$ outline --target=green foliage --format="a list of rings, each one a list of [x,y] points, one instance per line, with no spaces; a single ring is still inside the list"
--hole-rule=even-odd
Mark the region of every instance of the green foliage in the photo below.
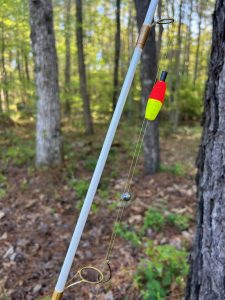
[[[187,215],[178,214],[172,213],[170,213],[167,217],[168,221],[180,229],[181,231],[186,230],[189,228],[190,224],[189,225],[191,217]]]
[[[84,167],[89,171],[93,171],[95,167],[97,162],[97,158],[92,156],[88,156],[90,157],[87,157],[84,163]]]
[[[184,120],[197,120],[201,117],[203,108],[203,102],[202,97],[203,99],[202,92],[203,94],[202,84],[200,85],[194,86],[192,82],[186,78],[184,78],[181,84],[178,95],[179,99],[179,106],[181,115]]]
[[[28,163],[29,162],[33,161],[35,156],[35,149],[33,142],[28,142],[25,144],[22,143],[8,148],[6,151],[4,159],[8,161],[10,161],[16,165],[20,166]]]
[[[5,185],[7,181],[7,177],[5,176],[1,173],[0,174],[0,186]]]
[[[175,282],[181,288],[183,288],[182,283],[183,285],[184,280],[188,273],[187,253],[183,250],[178,250],[174,247],[170,245],[154,246],[153,241],[150,241],[146,249],[146,253],[149,257],[149,259],[146,259],[140,262],[137,272],[135,275],[134,281],[137,286],[141,291],[141,294],[144,300],[164,300],[168,294],[171,284]]]
[[[0,189],[0,199],[6,196],[7,193],[5,189],[1,188]]]
[[[89,183],[88,181],[84,180],[78,180],[72,179],[69,183],[70,187],[72,187],[75,191],[78,198],[82,198],[85,197],[86,194],[88,189]]]
[[[160,165],[160,170],[161,172],[170,173],[177,176],[184,176],[185,174],[184,168],[183,168],[182,164],[178,163],[175,164],[171,166]]]
[[[108,206],[108,210],[111,212],[115,211],[115,208],[116,210],[119,205],[119,202],[115,200],[116,201],[112,201]],[[114,198],[118,198],[119,200],[120,196],[119,194],[117,197]]]
[[[109,196],[109,194],[108,189],[99,189],[98,192],[99,196],[103,199],[107,199]]]
[[[75,208],[79,211],[81,210],[84,202],[84,199],[80,200],[79,199],[76,203]],[[97,214],[96,213],[98,212],[98,207],[96,203],[93,203],[91,207],[91,213]]]
[[[143,235],[147,229],[150,228],[156,231],[159,231],[164,227],[165,223],[165,218],[162,213],[158,210],[150,208],[145,214],[143,225],[141,231]]]
[[[118,176],[118,171],[116,170],[112,170],[110,174],[110,177],[116,179]]]
[[[163,229],[167,222],[171,223],[172,224],[182,231],[188,229],[191,218],[190,216],[186,215],[171,213],[170,213],[166,216],[164,216],[163,212],[159,210],[151,208],[145,213],[143,224],[143,225],[141,229],[141,233],[144,234],[149,227],[155,231],[159,231]]]
[[[135,232],[135,231],[130,230],[127,225],[124,225],[116,224],[116,231],[118,235],[119,236],[123,238],[128,241],[130,241],[133,246],[136,247],[140,246],[141,242],[139,237]]]
[[[7,192],[6,189],[7,191],[7,177],[5,176],[1,173],[0,174],[0,199],[6,196]]]
[[[69,183],[70,187],[74,189],[77,196],[79,200],[76,202],[76,206],[75,206],[77,210],[80,210],[82,208],[83,204],[84,198],[86,195],[89,185],[89,181],[83,180],[79,180],[72,179]],[[92,206],[92,212],[96,214],[98,209],[96,203],[93,203]]]

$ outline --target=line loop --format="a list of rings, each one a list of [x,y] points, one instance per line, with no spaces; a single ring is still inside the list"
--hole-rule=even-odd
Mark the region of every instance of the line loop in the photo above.
[[[157,25],[167,25],[175,22],[175,19],[173,18],[162,18],[152,23],[151,27]]]

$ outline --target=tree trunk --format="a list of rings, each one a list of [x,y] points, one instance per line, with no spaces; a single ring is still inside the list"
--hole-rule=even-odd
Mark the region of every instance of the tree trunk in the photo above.
[[[5,37],[4,24],[2,21],[1,26],[1,54],[2,72],[2,79],[3,89],[2,87],[4,97],[5,107],[8,114],[10,113],[9,102],[8,84],[8,77],[5,60]]]
[[[133,0],[132,0],[128,2],[129,6],[128,11],[128,18],[127,37],[127,59],[126,64],[127,64],[126,68],[128,68],[130,64],[130,59],[132,55],[136,37],[135,31],[136,25],[136,20],[134,16],[133,15]],[[129,119],[132,118],[133,114],[133,105],[134,91],[135,90],[131,89],[128,96],[127,101],[127,116]]]
[[[91,114],[90,105],[90,99],[88,91],[87,84],[86,70],[84,53],[83,42],[83,26],[82,5],[82,0],[76,0],[76,16],[77,20],[76,25],[76,35],[77,39],[78,57],[79,74],[80,80],[80,91],[83,101],[83,108],[85,125],[87,134],[92,134],[93,132],[92,118]]]
[[[23,73],[20,54],[20,48],[17,40],[16,58],[16,66],[18,73],[19,80],[21,85],[21,88],[19,89],[20,95],[20,102],[24,104],[25,104],[26,87],[25,89],[24,84],[25,86],[23,75]]]
[[[194,79],[193,83],[195,86],[196,82],[198,75],[199,59],[200,48],[201,38],[201,31],[202,17],[201,10],[199,10],[199,15],[198,30],[198,34],[197,45],[195,61]]]
[[[71,109],[70,95],[71,81],[71,30],[70,32],[71,26],[71,0],[67,0],[66,3],[66,8],[65,27],[65,44],[66,48],[65,65],[65,109],[64,107],[65,113],[66,115],[70,115]]]
[[[190,55],[191,44],[192,34],[192,23],[193,7],[193,0],[190,0],[190,13],[189,18],[188,33],[187,48],[185,58],[185,67],[186,65],[184,72],[188,73],[187,74],[188,77],[189,75],[189,71]]]
[[[121,42],[120,37],[121,31],[120,18],[120,12],[121,0],[116,0],[116,8],[117,6],[116,13],[116,27],[117,27],[116,31],[115,40],[115,49],[114,68],[114,75],[113,94],[112,102],[113,106],[113,111],[115,108],[117,103],[119,84],[119,68],[120,54]]]
[[[178,88],[180,84],[180,75],[181,77],[180,70],[180,58],[182,43],[182,30],[181,32],[182,26],[182,14],[183,4],[184,0],[180,0],[179,9],[179,18],[177,36],[176,47],[175,56],[175,60],[173,69],[173,73],[175,76],[174,80],[172,81],[171,92],[172,90],[171,97],[171,102],[174,102],[174,108],[171,112],[171,117],[170,115],[173,125],[173,131],[176,131],[178,126],[179,120],[179,111],[178,92]]]
[[[142,107],[143,112],[146,107],[146,102],[148,98],[150,92],[153,87],[156,74],[157,70],[156,42],[155,41],[155,28],[153,27],[150,32],[150,34],[144,49],[141,60],[141,75],[142,95],[141,99]],[[145,170],[145,174],[154,174],[158,170],[160,161],[159,148],[159,139],[158,122],[157,120],[153,122],[149,122],[149,126],[144,139],[144,148]],[[143,22],[150,2],[149,0],[135,0],[135,3],[137,15],[137,21],[139,32]]]
[[[164,31],[162,23],[161,25],[160,23],[159,28],[157,43],[157,53],[159,54],[161,49],[162,39],[163,31]],[[159,0],[158,9],[157,14],[158,12],[158,19],[160,20],[162,17],[162,0]]]
[[[203,133],[201,145],[197,162],[198,170],[197,180],[198,194],[198,199],[196,232],[190,261],[191,265],[186,294],[186,300],[225,300],[225,150],[225,103],[224,99],[225,91],[225,38],[225,0],[217,0],[215,10],[213,17],[213,32],[212,49],[209,70],[209,77],[207,82],[204,105],[203,124]]]
[[[0,87],[0,113],[3,113],[2,100],[2,91]]]
[[[31,36],[33,52],[35,60],[35,70],[37,94],[38,98],[37,106],[36,151],[36,165],[55,165],[61,163],[61,137],[60,114],[59,92],[58,81],[58,74],[57,57],[55,45],[55,39],[53,25],[53,13],[51,0],[30,0],[30,16]]]
[[[30,82],[30,74],[29,67],[28,54],[26,53],[26,49],[25,49],[23,54],[24,56],[25,70],[26,78],[27,82]]]

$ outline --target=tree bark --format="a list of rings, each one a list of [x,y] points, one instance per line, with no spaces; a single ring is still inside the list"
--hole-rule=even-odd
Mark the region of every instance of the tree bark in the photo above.
[[[155,78],[157,71],[157,60],[156,49],[155,32],[155,28],[153,27],[150,32],[150,34],[142,54],[141,63],[141,75],[142,97],[141,95],[142,110],[144,111],[146,107],[146,102],[148,98],[150,92],[153,87]],[[144,149],[145,171],[146,174],[154,174],[159,168],[160,159],[159,142],[159,137],[158,122],[157,120],[153,122],[149,122],[149,126],[144,139]],[[140,30],[149,6],[150,2],[149,0],[135,0],[135,4],[137,15],[137,21],[139,32]]]
[[[120,12],[121,0],[116,0],[116,26],[115,45],[115,49],[114,68],[114,73],[113,92],[113,96],[112,100],[113,110],[115,109],[117,102],[118,95],[119,91],[119,65],[120,57],[121,41],[120,37],[121,33],[120,14]]]
[[[53,25],[53,13],[51,0],[30,0],[30,16],[31,36],[33,52],[35,60],[35,70],[37,94],[38,98],[37,107],[36,143],[36,165],[58,165],[61,161],[61,137],[60,114],[59,92],[58,81],[58,73],[57,58]]]
[[[93,132],[93,126],[91,113],[90,104],[90,99],[87,86],[86,68],[85,64],[85,60],[83,44],[83,25],[82,4],[82,0],[76,0],[76,16],[77,20],[76,25],[76,35],[77,39],[78,57],[79,74],[80,80],[80,91],[83,101],[83,108],[85,125],[87,134],[92,134]]]
[[[71,30],[70,32],[71,26],[71,0],[67,0],[66,3],[65,31],[65,44],[66,48],[65,65],[65,109],[64,107],[65,113],[66,115],[70,115],[71,111],[70,93],[71,83]]]
[[[197,181],[198,193],[198,199],[196,231],[193,247],[190,259],[191,267],[187,285],[186,300],[225,300],[225,149],[225,103],[224,99],[225,91],[225,11],[225,0],[217,0],[215,10],[213,17],[213,32],[212,49],[205,95],[203,119],[203,134],[197,163],[198,169]]]

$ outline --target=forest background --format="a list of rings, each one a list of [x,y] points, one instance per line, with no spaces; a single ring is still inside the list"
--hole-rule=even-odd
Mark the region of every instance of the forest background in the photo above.
[[[37,94],[35,82],[35,65],[30,35],[30,25],[29,2],[22,0],[8,1],[0,0],[0,154],[0,217],[1,273],[0,290],[5,299],[44,299],[51,293],[68,244],[75,219],[82,205],[107,127],[115,107],[119,91],[129,65],[138,34],[137,21],[141,19],[140,12],[148,1],[53,0],[55,42],[57,54],[61,122],[60,157],[56,163],[51,160],[40,161],[39,147],[36,146]],[[212,17],[215,1],[190,0],[160,1],[156,18],[174,18],[175,22],[170,25],[158,25],[148,41],[155,50],[147,69],[142,66],[138,68],[122,119],[109,159],[78,254],[80,265],[93,260],[98,261],[105,251],[99,249],[99,243],[105,242],[104,237],[109,237],[113,218],[116,213],[118,196],[126,177],[128,169],[127,159],[131,160],[133,149],[142,121],[146,95],[144,89],[146,78],[151,82],[147,94],[151,91],[150,87],[163,69],[168,71],[166,103],[159,118],[159,134],[153,127],[154,137],[160,141],[160,156],[157,161],[147,161],[146,157],[151,150],[152,144],[145,141],[144,154],[135,173],[133,188],[136,199],[131,211],[127,213],[119,230],[118,250],[113,267],[115,274],[112,284],[99,291],[99,299],[175,299],[182,299],[189,267],[187,261],[194,233],[195,201],[195,162],[200,141],[204,93],[212,41]],[[78,291],[80,299],[94,299],[94,291],[85,286]],[[68,291],[67,299],[74,299],[74,291]],[[60,235],[61,246],[55,249]],[[103,229],[102,224],[103,216],[107,221]],[[149,266],[143,272],[143,263]],[[147,71],[150,67],[157,72]]]

